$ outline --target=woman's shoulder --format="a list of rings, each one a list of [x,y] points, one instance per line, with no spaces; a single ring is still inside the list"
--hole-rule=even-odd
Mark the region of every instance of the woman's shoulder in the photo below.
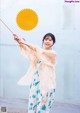
[[[43,50],[44,52],[57,55],[57,52],[54,50]]]
[[[36,49],[36,50],[44,52],[51,53],[57,55],[57,52],[54,50],[46,50],[42,48],[38,45],[34,45]]]
[[[57,55],[57,52],[55,50],[51,50],[53,54]]]

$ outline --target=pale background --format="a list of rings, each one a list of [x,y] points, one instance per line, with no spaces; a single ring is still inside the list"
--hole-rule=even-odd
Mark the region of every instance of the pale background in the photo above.
[[[56,38],[56,42],[53,48],[57,53],[57,58],[56,77],[57,85],[55,97],[55,101],[62,102],[64,102],[76,104],[80,104],[80,3],[65,3],[64,0],[2,0],[0,1],[1,7],[0,5],[1,10],[0,17],[18,36],[26,38],[26,39],[29,43],[36,44],[41,46],[42,44],[42,39],[45,34],[49,32],[53,33],[54,34]],[[21,55],[20,50],[17,44],[13,39],[12,35],[0,21],[0,97],[9,98],[20,98],[24,99],[28,98],[29,90],[27,86],[22,87],[17,85],[17,81],[24,75],[28,68],[29,64],[29,62]],[[25,8],[30,8],[34,10],[38,14],[39,20],[38,26],[34,29],[30,31],[24,31],[19,28],[16,23],[16,16],[18,12]]]

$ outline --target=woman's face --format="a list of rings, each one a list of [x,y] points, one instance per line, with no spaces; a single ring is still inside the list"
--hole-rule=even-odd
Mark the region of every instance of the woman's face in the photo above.
[[[53,41],[51,37],[52,36],[46,36],[46,38],[44,40],[43,44],[45,48],[46,49],[50,49],[53,45]]]

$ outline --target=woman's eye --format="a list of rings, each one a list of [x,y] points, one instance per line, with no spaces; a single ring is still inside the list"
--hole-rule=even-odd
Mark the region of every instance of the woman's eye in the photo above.
[[[44,40],[49,40],[47,38]]]
[[[52,39],[46,38],[45,37],[45,41],[49,40],[47,41],[52,41]]]
[[[53,40],[48,40],[51,41]]]

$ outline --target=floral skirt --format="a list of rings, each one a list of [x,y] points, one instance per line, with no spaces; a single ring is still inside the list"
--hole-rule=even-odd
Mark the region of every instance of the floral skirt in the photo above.
[[[54,99],[55,89],[52,89],[52,90],[48,92],[43,96],[39,88],[40,81],[39,80],[39,76],[40,76],[38,72],[38,69],[35,70],[35,71],[33,80],[30,86],[30,91],[28,105],[28,113],[49,113],[50,110],[54,101]],[[41,61],[39,61],[38,60],[37,65],[39,65]]]

